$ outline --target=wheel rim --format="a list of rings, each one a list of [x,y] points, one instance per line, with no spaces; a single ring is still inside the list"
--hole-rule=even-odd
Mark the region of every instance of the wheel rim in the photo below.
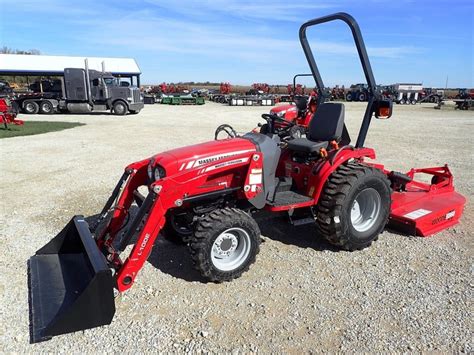
[[[45,113],[50,113],[51,111],[51,106],[48,104],[44,104],[42,107],[42,111]]]
[[[30,103],[27,103],[25,107],[28,112],[33,112],[34,110],[34,104]]]
[[[214,266],[221,271],[231,271],[238,268],[247,260],[250,250],[251,243],[249,234],[244,230],[240,228],[231,228],[224,231],[217,237],[212,246],[211,253],[211,259]]]
[[[121,114],[124,113],[125,109],[124,105],[122,104],[117,104],[115,108],[115,110],[117,114]]]
[[[369,188],[362,191],[358,194],[354,200],[351,211],[351,221],[352,225],[356,231],[360,232],[364,232],[368,230],[373,227],[377,220],[380,214],[381,208],[381,199],[380,195],[374,188]]]

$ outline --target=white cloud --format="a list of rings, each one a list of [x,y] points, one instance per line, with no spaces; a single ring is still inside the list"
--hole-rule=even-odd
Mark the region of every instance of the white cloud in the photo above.
[[[338,7],[340,2],[335,1],[317,2],[313,1],[301,0],[297,2],[280,1],[244,0],[204,0],[200,1],[184,0],[179,1],[178,3],[164,0],[147,0],[147,2],[161,8],[188,16],[197,16],[204,18],[207,16],[226,16],[231,18],[254,19],[261,20],[263,19],[276,21],[301,22],[301,18],[307,17],[313,15],[315,10],[321,10]]]

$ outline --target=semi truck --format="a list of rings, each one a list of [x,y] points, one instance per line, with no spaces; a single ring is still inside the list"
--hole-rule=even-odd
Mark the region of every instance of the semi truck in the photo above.
[[[16,101],[22,111],[27,114],[51,114],[55,112],[87,113],[110,110],[114,115],[138,114],[144,105],[143,98],[138,87],[130,86],[129,82],[123,81],[109,73],[104,71],[89,70],[86,62],[85,69],[79,68],[68,68],[64,69],[64,74],[61,78],[61,91],[57,91],[30,93],[18,95]]]

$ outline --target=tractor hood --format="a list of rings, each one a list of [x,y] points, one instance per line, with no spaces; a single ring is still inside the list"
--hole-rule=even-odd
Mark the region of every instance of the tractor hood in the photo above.
[[[278,116],[283,117],[286,113],[288,111],[294,111],[296,114],[297,108],[295,105],[291,104],[286,104],[284,105],[279,105],[275,107],[273,107],[270,111],[270,113],[280,115]]]
[[[222,160],[234,156],[249,155],[256,151],[255,145],[249,140],[241,138],[228,138],[230,139],[216,140],[212,141],[175,149],[162,153],[160,153],[152,157],[153,165],[160,164],[165,170],[168,177],[177,173],[196,168]]]

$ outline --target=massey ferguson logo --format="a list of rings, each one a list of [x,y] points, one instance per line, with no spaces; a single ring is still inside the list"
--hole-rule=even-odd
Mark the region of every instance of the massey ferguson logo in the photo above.
[[[254,152],[255,151],[251,149],[249,150],[234,151],[228,153],[211,156],[206,157],[201,159],[193,160],[190,161],[186,163],[182,163],[182,164],[179,169],[179,171],[186,170],[198,167],[207,164],[232,157],[236,155],[242,154],[250,152]]]
[[[201,165],[216,161],[227,157],[229,156],[222,156],[218,157],[214,157],[198,160],[198,165]]]

